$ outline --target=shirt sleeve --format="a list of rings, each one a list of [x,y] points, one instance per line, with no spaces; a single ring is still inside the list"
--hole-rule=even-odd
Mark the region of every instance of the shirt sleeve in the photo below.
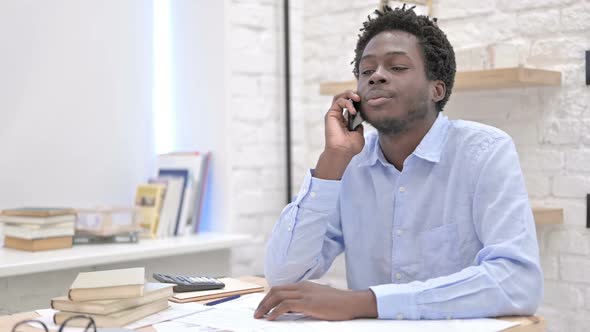
[[[299,192],[295,200],[284,208],[272,232],[266,248],[265,267],[265,275],[270,285],[277,285],[297,282],[302,280],[321,277],[328,269],[334,260],[344,249],[339,210],[339,197],[341,181],[317,179],[312,176],[314,170],[310,170],[306,176]]]
[[[475,257],[473,265],[451,275],[405,284],[388,284],[371,287],[377,299],[378,315],[379,319],[435,319],[493,317],[508,315],[533,315],[542,299],[543,287],[543,278],[539,263],[539,256],[534,221],[516,151],[511,139],[504,137],[491,142],[486,150],[481,153],[475,169],[479,171],[474,178],[473,221],[477,235],[482,244],[482,248]]]

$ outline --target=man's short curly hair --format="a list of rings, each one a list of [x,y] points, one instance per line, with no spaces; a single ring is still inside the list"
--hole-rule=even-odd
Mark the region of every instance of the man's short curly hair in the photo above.
[[[368,20],[363,23],[362,34],[359,34],[359,38],[355,49],[355,58],[352,63],[354,64],[353,73],[358,80],[359,74],[359,63],[365,48],[371,39],[378,34],[384,31],[399,30],[407,32],[417,37],[422,53],[425,65],[425,73],[428,80],[440,80],[446,84],[446,93],[443,99],[436,103],[436,107],[438,111],[442,111],[451,94],[454,82],[456,67],[454,51],[445,34],[437,25],[437,18],[430,20],[427,16],[421,15],[417,15],[414,11],[415,6],[408,7],[404,4],[401,8],[397,8],[393,9],[387,5],[383,6],[383,11],[375,10],[376,18],[368,16]]]

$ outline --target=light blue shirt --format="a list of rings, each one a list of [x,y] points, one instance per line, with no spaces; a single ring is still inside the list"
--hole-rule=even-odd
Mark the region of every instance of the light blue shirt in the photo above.
[[[265,262],[266,278],[272,286],[321,277],[329,268],[336,256],[345,253],[348,288],[356,290],[371,289],[376,296],[379,319],[437,319],[487,317],[534,314],[542,298],[543,284],[534,221],[514,144],[508,135],[496,128],[468,121],[451,121],[440,113],[433,125],[415,150],[405,161],[402,173],[385,159],[376,132],[366,134],[364,150],[352,159],[340,181],[333,181],[314,178],[312,169],[307,175],[296,199],[283,210],[268,243]]]

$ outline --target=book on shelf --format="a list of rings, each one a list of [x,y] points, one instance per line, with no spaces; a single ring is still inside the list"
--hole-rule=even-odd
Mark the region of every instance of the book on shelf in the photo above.
[[[63,237],[70,236],[70,237],[74,235],[74,223],[65,223],[63,224],[55,224],[55,227],[43,227],[37,228],[27,227],[26,224],[6,224],[4,227],[4,235],[7,236],[29,240],[56,237]],[[38,226],[37,224],[32,226]]]
[[[174,230],[180,219],[180,214],[182,207],[182,203],[184,192],[188,177],[188,171],[170,170],[160,170],[161,176],[149,180],[149,183],[158,183],[166,186],[164,200],[162,206],[157,232],[157,236],[161,238],[174,235]]]
[[[164,199],[166,187],[161,184],[141,184],[136,188],[135,207],[139,209],[141,216],[140,226],[143,230],[142,235],[146,235],[149,237],[153,238],[157,237],[157,230],[159,226],[160,215],[163,201]]]
[[[203,208],[204,198],[207,192],[207,182],[209,174],[209,169],[211,161],[211,153],[209,152],[204,154],[202,167],[201,172],[199,179],[199,187],[197,188],[196,203],[196,210],[193,215],[192,226],[192,233],[198,233],[201,222]]]
[[[4,236],[4,247],[9,248],[28,251],[40,251],[58,249],[71,248],[73,236],[56,237],[37,239],[25,239],[14,237],[8,236]]]
[[[73,301],[82,301],[103,300],[129,298],[143,296],[145,277],[145,268],[129,268],[123,269],[99,271],[87,272],[79,273],[69,289],[68,298]]]
[[[89,314],[89,316],[93,318],[98,328],[99,327],[122,327],[140,319],[169,308],[168,299],[164,298],[143,305],[112,313],[107,315]],[[58,312],[54,314],[54,320],[55,324],[62,324],[66,319],[81,314],[77,312],[58,311]],[[86,327],[88,321],[80,320],[71,320],[71,326],[69,322],[67,326],[80,327]]]
[[[218,279],[226,285],[223,289],[176,293],[169,300],[178,303],[182,303],[202,301],[221,298],[236,295],[241,295],[259,292],[264,292],[264,287],[260,285],[232,278],[220,278]]]
[[[3,216],[12,216],[35,217],[42,217],[44,218],[58,216],[71,215],[76,213],[74,209],[69,208],[41,207],[23,207],[19,208],[7,209],[1,211]]]
[[[75,210],[68,208],[36,207],[25,207],[3,210],[0,216],[0,221],[5,224],[3,228],[4,242],[5,247],[14,249],[30,251],[37,251],[68,248],[72,247],[72,238],[74,234],[74,228],[76,217]]]
[[[0,222],[18,224],[35,224],[44,225],[68,222],[75,222],[76,218],[75,210],[68,208],[53,208],[31,207],[24,207],[22,208],[9,209],[3,210],[0,214]]]
[[[143,305],[162,299],[167,299],[173,295],[173,285],[162,283],[145,283],[144,292],[143,296],[130,298],[111,300],[86,301],[78,302],[70,300],[67,296],[58,297],[51,299],[51,308],[57,310],[87,314],[107,315],[124,310]]]
[[[76,231],[73,241],[74,244],[100,244],[123,243],[139,243],[139,231],[126,232],[110,235],[98,235],[93,233],[89,233],[81,231]]]
[[[76,215],[66,215],[47,217],[37,217],[15,216],[6,216],[2,215],[0,218],[0,222],[16,224],[28,224],[49,225],[62,223],[67,222],[76,222]]]
[[[178,235],[181,227],[181,220],[185,220],[183,213],[186,214],[185,201],[188,196],[188,188],[191,177],[189,170],[185,169],[159,169],[158,174],[158,179],[165,180],[171,185],[170,196],[168,196],[168,190],[166,195],[162,214],[165,214],[164,225],[161,229],[161,234],[172,235]],[[168,210],[175,208],[173,212]],[[174,216],[173,219],[168,216]],[[180,188],[176,188],[176,186],[180,186]]]
[[[175,235],[182,235],[198,231],[198,226],[201,214],[203,197],[211,153],[207,152],[172,152],[174,153],[163,154],[158,156],[158,170],[187,170],[190,175],[183,201],[181,212],[181,219],[178,226],[175,230]]]

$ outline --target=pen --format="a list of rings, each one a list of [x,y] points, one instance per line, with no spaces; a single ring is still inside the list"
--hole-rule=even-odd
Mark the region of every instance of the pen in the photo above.
[[[219,299],[219,300],[212,301],[205,304],[205,305],[210,306],[216,305],[219,304],[236,299],[240,297],[240,294],[236,294],[238,295],[235,295]]]

